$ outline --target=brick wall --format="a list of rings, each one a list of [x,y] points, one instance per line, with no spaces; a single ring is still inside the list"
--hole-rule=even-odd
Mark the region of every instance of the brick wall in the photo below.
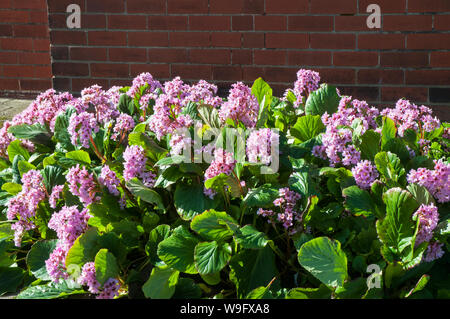
[[[131,78],[146,70],[162,81],[178,76],[189,82],[203,79],[217,83],[224,95],[235,80],[250,83],[260,75],[273,86],[279,95],[295,81],[295,73],[300,68],[309,68],[319,71],[324,81],[340,86],[342,92],[378,105],[390,105],[401,97],[407,97],[417,103],[431,105],[440,116],[450,120],[450,4],[449,0],[146,0],[48,0],[54,89],[76,91],[95,83],[105,86],[130,84]],[[74,2],[82,8],[82,29],[68,29],[66,25],[66,7]],[[373,3],[380,5],[382,12],[382,29],[368,29],[366,7]],[[25,1],[39,4],[42,0]],[[1,4],[13,2],[0,0]]]
[[[50,58],[50,46],[48,24],[47,6],[45,0],[0,0],[0,94],[3,96],[16,95],[29,95],[47,89],[52,86],[52,74]]]

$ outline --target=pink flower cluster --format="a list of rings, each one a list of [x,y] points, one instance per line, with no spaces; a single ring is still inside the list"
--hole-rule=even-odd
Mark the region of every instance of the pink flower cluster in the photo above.
[[[432,116],[432,110],[429,108],[423,105],[419,107],[409,101],[404,99],[400,99],[396,104],[395,109],[388,109],[383,110],[381,114],[390,118],[398,125],[398,132],[399,136],[403,136],[405,131],[408,129],[411,129],[418,132],[420,128],[427,132],[431,132],[435,129],[440,127],[440,122],[438,118]]]
[[[433,237],[433,232],[435,228],[436,228],[438,224],[439,218],[438,208],[432,204],[430,205],[424,205],[422,204],[419,208],[414,214],[415,218],[419,218],[419,229],[418,233],[416,237],[416,246],[424,242],[429,242]]]
[[[120,181],[114,171],[112,171],[108,165],[104,165],[102,168],[101,173],[98,179],[99,183],[105,186],[111,194],[112,194],[119,197],[120,193],[117,187],[120,185]]]
[[[205,172],[205,181],[219,175],[222,173],[229,175],[234,170],[236,162],[232,154],[220,148],[219,148],[214,151],[214,159],[208,168]]]
[[[120,287],[118,280],[113,278],[108,279],[103,286],[103,290],[101,285],[96,278],[95,262],[88,262],[82,267],[82,271],[80,275],[77,280],[79,284],[88,287],[88,291],[94,294],[98,294],[97,299],[112,299],[118,295],[118,291]]]
[[[237,83],[233,84],[232,88],[228,97],[228,100],[224,103],[219,111],[219,116],[222,122],[224,122],[228,119],[237,120],[241,121],[247,128],[252,128],[256,125],[258,116],[259,108],[259,104],[255,96],[251,93],[251,89],[247,86],[240,82]]]
[[[201,79],[198,83],[192,86],[188,90],[188,94],[184,101],[184,106],[189,102],[203,102],[204,104],[211,105],[217,108],[220,107],[223,101],[221,97],[215,96],[218,90],[217,86]]]
[[[252,131],[247,141],[247,147],[246,151],[249,162],[253,163],[257,163],[270,164],[271,160],[272,152],[272,145],[276,146],[279,142],[279,134],[273,130],[268,128],[264,128],[256,131]]]
[[[57,202],[60,197],[60,195],[62,192],[64,188],[64,185],[57,185],[53,187],[52,192],[50,195],[49,200],[50,207],[54,209],[56,208]]]
[[[93,106],[95,109],[96,118],[97,122],[104,124],[117,117],[120,113],[117,108],[117,105],[111,101],[116,99],[110,95],[110,91],[104,91],[101,86],[95,85],[84,89],[81,93],[81,101],[85,106],[87,111],[90,106]]]
[[[162,86],[160,82],[154,79],[152,75],[150,73],[146,72],[147,73],[142,73],[140,74],[133,80],[132,85],[126,94],[132,98],[134,98],[141,93],[141,88],[146,85],[148,85],[148,87],[144,94],[154,94],[154,92],[158,89],[162,89]],[[152,95],[153,99],[157,96]]]
[[[192,146],[193,141],[190,137],[179,134],[176,134],[172,135],[169,143],[170,145],[170,154],[173,156],[180,155],[182,154],[184,149],[187,149]]]
[[[298,100],[294,104],[294,108],[298,108],[300,104],[306,103],[306,99],[310,93],[318,89],[319,89],[320,77],[319,73],[310,70],[300,69],[297,73],[297,80],[294,85],[294,93]]]
[[[155,179],[156,175],[146,169],[147,158],[146,158],[144,150],[141,146],[136,145],[132,145],[127,147],[123,154],[124,162],[124,169],[123,176],[126,182],[136,177],[141,179],[144,185],[150,188],[154,186]]]
[[[99,126],[94,114],[86,112],[83,112],[79,114],[72,114],[70,118],[69,123],[68,131],[71,136],[71,141],[75,146],[81,144],[81,146],[88,149],[90,146],[89,142],[92,137],[93,132],[96,133],[99,131]]]
[[[117,140],[119,136],[123,135],[121,134],[126,134],[133,130],[135,126],[135,122],[131,116],[127,114],[123,113],[116,119],[116,123],[113,130],[114,134],[113,133],[112,138],[113,140]]]
[[[30,170],[22,176],[22,191],[10,200],[8,204],[7,216],[8,220],[19,219],[16,223],[11,226],[11,229],[15,231],[15,236],[14,240],[17,247],[20,247],[23,235],[26,231],[36,228],[33,219],[35,216],[39,202],[46,198],[46,194],[42,176],[39,171],[34,170]]]
[[[435,164],[434,170],[430,170],[425,168],[420,168],[416,170],[411,170],[408,175],[407,178],[408,183],[416,183],[424,187],[436,198],[439,203],[445,203],[450,201],[450,164],[446,164],[442,159],[438,160],[434,160]]]
[[[66,267],[65,262],[68,252],[73,245],[76,239],[86,231],[88,221],[91,216],[88,213],[87,209],[84,209],[80,212],[75,205],[70,207],[65,206],[57,213],[53,214],[49,222],[48,227],[56,231],[58,239],[57,246],[46,261],[47,272],[54,282],[59,282],[60,279],[67,279],[68,275],[66,271]]]
[[[431,262],[440,258],[444,256],[444,252],[443,248],[444,244],[440,243],[436,241],[437,242],[430,243],[424,256],[423,261],[427,262]]]
[[[272,203],[282,211],[277,214],[271,210],[265,210],[261,208],[258,210],[257,214],[264,217],[268,217],[270,223],[274,223],[273,218],[276,214],[276,220],[283,225],[283,226],[290,235],[292,235],[298,232],[298,227],[295,227],[294,223],[302,221],[302,216],[300,212],[296,211],[297,202],[301,199],[301,195],[293,191],[288,188],[283,188],[279,190],[279,197]]]
[[[370,189],[370,188],[372,184],[379,176],[379,174],[376,168],[370,161],[366,160],[360,162],[351,170],[356,182],[356,183],[360,188],[365,189]]]
[[[66,176],[67,181],[69,186],[69,189],[73,195],[78,196],[83,204],[88,205],[96,201],[100,200],[100,198],[96,196],[97,190],[97,185],[92,174],[91,175],[85,167],[81,168],[78,163],[75,167],[71,167],[68,172]]]

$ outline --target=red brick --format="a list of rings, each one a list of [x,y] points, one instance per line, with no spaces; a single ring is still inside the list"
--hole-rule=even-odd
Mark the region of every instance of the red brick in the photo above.
[[[331,68],[321,69],[323,68],[315,70],[315,71],[319,72],[321,76],[321,81],[325,83],[336,84],[355,84],[356,74],[354,69],[341,69]]]
[[[148,29],[153,30],[187,30],[188,22],[188,16],[148,16]]]
[[[125,78],[129,76],[129,65],[127,64],[116,64],[98,63],[95,63],[91,64],[91,76],[94,77],[104,77],[121,78]]]
[[[367,16],[335,16],[335,31],[375,31],[378,29],[369,29],[367,25]]]
[[[187,49],[179,49],[157,48],[151,48],[149,49],[148,50],[148,61],[152,63],[156,62],[173,63],[179,63],[183,62],[187,63],[188,61]]]
[[[55,31],[57,30],[50,32],[50,37],[52,45],[53,44],[64,44],[81,45],[85,45],[86,43],[86,33],[83,31],[72,31],[74,30],[66,31]],[[92,35],[92,31],[90,34],[89,32],[89,37],[93,36]]]
[[[448,85],[448,80],[450,77],[450,70],[414,70],[406,72],[406,84],[413,84],[434,85]]]
[[[93,85],[98,85],[106,89],[107,88],[109,87],[109,81],[105,79],[85,78],[73,78],[72,81],[72,90],[76,92],[81,92],[84,88],[89,87]]]
[[[363,86],[343,86],[339,85],[339,90],[342,95],[352,96],[355,99],[369,101],[378,101],[379,99],[379,89],[378,87],[368,86],[367,87]]]
[[[425,1],[421,0],[409,0],[408,3],[408,12],[441,12],[450,11],[450,2],[447,0],[429,0]]]
[[[242,79],[242,68],[239,66],[213,66],[212,69],[212,80],[233,81],[241,81]]]
[[[450,31],[450,15],[435,15],[434,18],[434,26],[435,30],[441,30]]]
[[[387,15],[383,17],[383,30],[386,31],[432,31],[432,15],[422,15],[400,16],[393,16]]]
[[[262,31],[262,30],[275,31],[286,31],[287,29],[287,18],[284,16],[255,16],[255,30]]]
[[[148,50],[149,62],[154,63],[154,62],[175,63],[187,63],[188,59],[187,50],[185,49],[160,48],[159,48],[150,48]]]
[[[67,7],[71,4],[76,4],[80,6],[82,12],[85,12],[85,0],[47,0],[49,12],[52,13],[56,13],[54,12],[61,13],[66,13],[66,11]],[[88,2],[92,2],[94,1],[90,1]]]
[[[48,89],[52,87],[52,83],[51,79],[46,79],[48,80],[42,79],[35,80],[27,79],[20,79],[20,89],[24,91],[43,91]]]
[[[294,13],[297,14],[308,13],[309,9],[309,0],[298,0],[294,1],[290,0],[266,0],[266,13],[271,14],[290,14]]]
[[[107,49],[105,48],[100,48],[80,47],[74,47],[70,48],[70,59],[73,60],[83,60],[90,61],[88,60],[97,61],[106,61],[107,57]]]
[[[14,36],[17,37],[24,37],[41,38],[45,38],[49,36],[48,27],[45,25],[14,25]]]
[[[165,13],[166,9],[166,0],[127,0],[127,12],[130,13],[137,13],[158,14]]]
[[[387,53],[381,53],[381,66],[386,67],[424,67],[428,66],[429,62],[428,52],[396,52],[394,53],[391,52]]]
[[[414,102],[428,102],[428,88],[408,87],[381,87],[381,101],[396,101],[403,97]]]
[[[178,76],[184,79],[197,79],[201,78],[207,80],[212,80],[212,67],[208,65],[175,64],[177,65],[172,65],[172,69],[171,76],[172,78]]]
[[[23,52],[22,52],[18,54],[19,62],[21,64],[50,65],[51,62],[49,53]],[[3,59],[2,62],[3,64]]]
[[[433,49],[450,49],[450,34],[409,34],[407,40],[407,49],[426,49],[428,50]]]
[[[49,27],[52,29],[62,29],[67,28],[66,19],[66,15],[64,14],[50,14],[49,19]],[[83,24],[83,19],[82,22]]]
[[[3,9],[8,9],[12,8],[13,5],[12,0],[0,0],[0,8]]]
[[[1,43],[1,48],[4,50],[17,50],[32,51],[33,49],[33,40],[29,38],[21,38],[17,39],[13,38],[2,38],[4,39],[0,39]]]
[[[49,64],[48,66],[34,66],[32,67],[33,71],[33,77],[36,78],[51,78],[52,76],[52,68]]]
[[[71,78],[70,78],[57,77],[53,78],[53,87],[55,90],[63,92],[64,91],[71,91],[72,89],[71,82]]]
[[[206,64],[230,64],[231,60],[231,54],[230,50],[216,49],[191,49],[189,55],[189,63]]]
[[[13,36],[13,26],[11,25],[0,25],[0,36],[3,37],[8,37]]]
[[[213,32],[215,33],[211,33],[211,46],[214,47],[241,47],[241,34],[237,32]]]
[[[286,57],[287,56],[286,51],[276,50],[255,50],[254,53],[254,64],[259,65],[285,65],[287,60]]]
[[[83,15],[82,19],[81,20],[81,26],[82,28],[95,29],[102,29],[106,28],[106,15],[90,14],[88,15]]]
[[[402,34],[360,34],[358,37],[358,48],[361,49],[377,49],[375,50],[404,49],[405,47],[405,36]]]
[[[128,45],[131,46],[145,47],[149,47],[168,46],[169,43],[168,38],[168,32],[128,32]]]
[[[323,0],[310,0],[310,13],[331,14],[352,14],[357,12],[357,0],[341,0],[337,1]]]
[[[232,16],[232,30],[235,31],[249,31],[253,30],[253,16],[249,15],[245,15],[247,16]],[[256,16],[257,19],[260,16]]]
[[[28,11],[12,11],[6,10],[8,11],[0,11],[0,21],[3,23],[28,23],[30,19],[30,15]]]
[[[94,1],[90,0],[92,1],[87,1],[87,11],[90,12],[114,13],[119,13],[124,12],[125,8],[124,3],[126,2],[123,0],[118,0],[98,1]]]
[[[356,81],[360,84],[404,84],[404,74],[403,70],[378,69],[360,69],[357,74],[358,80]]]
[[[288,51],[288,65],[309,66],[331,66],[331,53],[324,51]]]
[[[127,33],[119,31],[90,31],[88,34],[88,44],[98,46],[107,45],[105,46],[111,45],[115,46],[126,45],[127,43]],[[133,34],[137,34],[133,32],[130,35],[130,39]]]
[[[185,0],[181,1],[177,0],[167,0],[168,5],[168,9],[167,10],[169,14],[178,13],[196,13],[194,14],[208,13],[208,0]]]
[[[181,47],[189,47],[189,46],[193,47],[197,46],[202,47],[209,46],[210,42],[210,36],[208,32],[174,32],[170,34],[170,46]]]
[[[154,77],[161,80],[164,79],[169,79],[170,77],[170,72],[169,65],[167,64],[132,64],[130,67],[130,77],[133,78],[142,73],[143,72],[147,72],[151,73]],[[112,80],[110,85],[114,85]]]
[[[355,34],[310,34],[310,38],[311,48],[320,49],[355,49]]]
[[[67,46],[52,46],[50,52],[51,55],[50,56],[55,60],[69,60],[69,47]]]
[[[430,55],[430,67],[450,67],[450,52],[431,52]]]
[[[272,82],[283,83],[293,83],[296,78],[296,68],[268,67],[243,67],[243,80],[247,81],[252,82],[259,77],[261,77],[266,81],[272,83]]]
[[[122,62],[146,62],[147,60],[147,49],[143,48],[109,48],[109,60],[111,61]]]
[[[20,88],[18,79],[4,79],[0,78],[0,91],[9,90],[14,91],[18,91]]]
[[[252,50],[232,50],[232,64],[248,65],[253,63],[253,57]]]
[[[333,64],[336,66],[378,66],[378,53],[372,52],[333,52]]]
[[[382,13],[402,13],[406,12],[406,0],[394,0],[396,1],[388,0],[379,0],[375,1],[371,0],[359,0],[359,12],[362,13],[367,13],[367,9],[370,4],[378,4],[381,8]]]
[[[17,64],[18,58],[18,53],[16,52],[1,52],[0,50],[0,58],[1,64]]]
[[[264,33],[243,33],[242,38],[242,47],[247,48],[264,48],[265,44],[265,37]]]
[[[208,30],[215,31],[227,31],[231,30],[231,17],[227,16],[189,16],[189,24],[190,30],[201,30],[210,31]]]
[[[109,15],[108,18],[108,28],[111,29],[137,30],[145,30],[147,27],[147,17],[145,16],[123,15]]]
[[[305,31],[309,32],[320,31],[333,31],[333,16],[290,16],[289,19],[288,27],[290,31]]]
[[[288,48],[303,49],[308,48],[309,43],[308,42],[308,34],[300,34],[288,33],[276,34],[270,33],[272,34],[266,34],[266,48]]]
[[[34,51],[50,52],[50,40],[48,39],[34,39],[33,41],[33,45]]]
[[[32,23],[47,24],[48,22],[48,16],[47,11],[31,11],[30,14],[30,22]]]
[[[243,10],[243,0],[230,0],[226,1],[220,0],[210,0],[209,3],[209,12],[213,14],[217,14],[230,13],[241,14]]]
[[[249,14],[264,14],[264,5],[265,0],[243,0],[242,9],[242,13]]]
[[[59,75],[64,76],[88,76],[89,74],[89,65],[86,63],[79,63],[61,62],[57,62],[52,64],[53,70],[53,74],[57,76]]]
[[[3,72],[5,77],[24,78],[32,78],[33,76],[33,72],[30,66],[18,65],[4,65],[3,68]]]
[[[19,9],[45,9],[47,5],[46,1],[44,0],[22,1],[24,0],[13,0],[14,8]]]

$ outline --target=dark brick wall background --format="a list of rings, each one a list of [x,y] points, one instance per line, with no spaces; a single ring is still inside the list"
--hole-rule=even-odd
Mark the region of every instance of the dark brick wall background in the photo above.
[[[48,0],[53,82],[54,89],[78,92],[88,85],[97,84],[107,87],[114,85],[129,85],[132,78],[141,72],[148,71],[162,81],[179,76],[189,83],[203,79],[217,83],[225,96],[232,82],[243,81],[249,84],[260,76],[270,83],[278,95],[293,85],[298,68],[309,68],[320,72],[323,81],[337,85],[342,92],[359,99],[365,99],[374,105],[391,105],[401,97],[406,97],[418,104],[431,105],[440,117],[450,121],[450,0],[209,0]],[[72,3],[80,4],[82,11],[82,29],[68,29],[66,25],[66,7]],[[382,12],[382,29],[368,29],[366,7],[372,3],[380,5]],[[12,39],[3,36],[3,29],[18,21],[5,22],[2,17],[0,23],[2,45],[0,55],[3,67],[2,82],[5,75],[4,44]],[[21,3],[16,0],[0,0],[0,17],[8,14],[4,4]],[[30,15],[34,9],[42,11],[42,0],[33,0],[37,5],[26,7]],[[12,40],[20,42],[14,33]],[[25,77],[29,72],[18,72]],[[34,89],[20,86],[21,90]]]

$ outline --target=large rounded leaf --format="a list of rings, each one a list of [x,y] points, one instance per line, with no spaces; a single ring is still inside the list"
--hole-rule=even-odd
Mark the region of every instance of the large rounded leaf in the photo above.
[[[306,243],[299,249],[298,260],[301,265],[314,276],[327,286],[332,287],[336,287],[343,286],[345,280],[347,276],[347,258],[345,254],[341,249],[340,242],[332,240],[326,237],[318,237]]]
[[[308,115],[318,115],[322,116],[326,112],[331,115],[337,111],[339,104],[340,100],[340,96],[338,95],[336,87],[330,85],[324,84],[317,90],[311,93],[309,96],[305,106],[305,113]]]
[[[216,273],[223,269],[226,266],[230,259],[232,250],[230,245],[226,243],[221,244],[215,241],[211,242],[206,242],[200,243],[196,246],[195,251],[195,255],[194,257],[198,272],[201,274],[209,274]]]
[[[146,283],[142,287],[145,297],[153,299],[170,299],[174,295],[178,281],[179,277],[179,272],[171,268],[166,268],[162,269],[157,267],[155,267]]]
[[[234,224],[238,224],[235,220],[225,212],[217,212],[213,210],[209,210],[197,216],[192,220],[191,225],[192,229],[203,237],[208,240],[212,240],[221,241],[229,239],[233,236],[233,232],[227,225],[227,223]]]
[[[32,274],[37,278],[43,280],[49,280],[52,278],[48,275],[45,262],[49,257],[51,253],[56,247],[57,240],[51,240],[49,241],[39,241],[34,244],[31,249],[28,253],[26,261],[29,268]]]
[[[189,185],[181,184],[177,186],[174,196],[174,204],[176,208],[178,213],[182,219],[187,220],[192,220],[196,216],[202,213],[206,210],[210,209],[214,209],[217,205],[217,201],[212,200],[205,196],[203,192],[203,185]]]

